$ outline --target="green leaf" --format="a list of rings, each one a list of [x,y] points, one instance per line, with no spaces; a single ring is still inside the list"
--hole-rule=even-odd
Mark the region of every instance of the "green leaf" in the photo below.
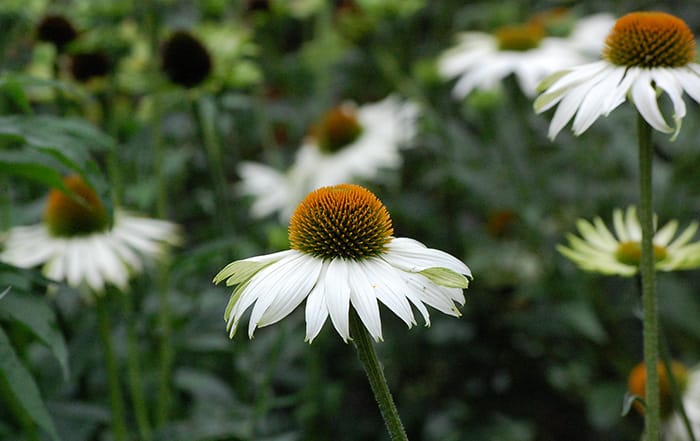
[[[60,440],[52,420],[45,405],[38,388],[31,374],[22,363],[12,347],[9,339],[1,327],[0,330],[0,375],[4,380],[13,397],[26,413],[36,424],[47,432],[53,440]]]
[[[0,310],[0,316],[6,316],[11,319],[22,324],[43,343],[50,349],[60,364],[65,379],[69,377],[68,356],[66,345],[62,335],[55,327],[55,315],[51,308],[46,304],[46,299],[42,297],[38,297],[22,292],[13,292],[13,294],[3,299],[2,306]]]
[[[51,187],[58,188],[67,191],[62,182],[62,176],[59,170],[59,164],[54,160],[43,155],[32,152],[0,151],[0,172],[36,181]]]
[[[0,292],[0,300],[2,300],[6,295],[6,294],[10,292],[11,288],[9,285],[1,294]]]

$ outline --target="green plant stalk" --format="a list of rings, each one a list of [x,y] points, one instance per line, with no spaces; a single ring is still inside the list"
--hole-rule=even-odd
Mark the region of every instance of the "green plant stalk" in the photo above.
[[[115,441],[127,441],[127,428],[125,420],[124,405],[123,397],[120,386],[119,375],[119,371],[111,339],[111,334],[109,316],[106,303],[107,299],[103,296],[96,299],[96,306],[98,318],[99,331],[107,374],[110,406],[111,408],[111,425],[113,436]]]
[[[129,293],[117,293],[122,299],[122,304],[123,312],[127,322],[127,373],[131,399],[136,420],[140,440],[149,441],[153,438],[143,391],[143,383],[142,381],[136,331],[134,323],[132,299]]]
[[[659,347],[658,322],[658,306],[655,283],[655,272],[652,240],[653,236],[652,185],[652,129],[639,113],[638,119],[639,167],[640,201],[639,217],[642,237],[640,266],[643,312],[643,338],[644,360],[646,369],[645,410],[645,439],[649,441],[660,441],[660,406],[658,373],[657,368]]]
[[[170,298],[168,286],[168,273],[167,268],[160,266],[158,276],[158,298],[159,302],[158,319],[159,353],[158,379],[155,422],[157,426],[163,425],[168,419],[171,397],[170,387],[172,364],[174,356],[171,344],[171,337]],[[165,157],[161,122],[162,116],[162,108],[159,90],[156,89],[152,95],[153,101],[150,127],[151,131],[151,144],[153,159],[153,171],[157,181],[156,212],[157,217],[161,219],[167,219],[168,189],[163,165]],[[150,71],[154,78],[158,78],[158,86],[161,78],[158,58],[156,54],[160,52],[160,43],[157,4],[152,0],[147,0],[143,2],[137,2],[138,11],[149,38],[149,45],[153,54]]]
[[[222,149],[216,127],[216,112],[214,111],[213,104],[206,101],[206,96],[202,95],[193,102],[196,120],[199,126],[208,157],[209,167],[212,175],[216,199],[216,212],[220,227],[225,234],[230,224],[229,206],[227,185],[223,165]]]
[[[271,381],[274,373],[278,366],[278,361],[283,348],[285,332],[278,332],[276,339],[271,352],[266,358],[266,368],[259,384],[254,406],[250,421],[250,435],[249,439],[252,441],[259,439],[257,433],[257,427],[261,419],[268,411],[270,407],[270,403],[273,393],[271,385]]]
[[[357,352],[358,357],[364,368],[372,390],[392,441],[408,441],[408,439],[390,391],[382,368],[379,362],[370,336],[367,330],[355,311],[351,309],[350,314],[350,330],[353,342]]]

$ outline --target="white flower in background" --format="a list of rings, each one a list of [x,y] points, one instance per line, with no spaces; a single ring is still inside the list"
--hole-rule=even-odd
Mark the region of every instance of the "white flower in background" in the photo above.
[[[700,367],[696,366],[687,372],[686,378],[681,378],[682,394],[682,402],[695,438],[700,437]],[[665,441],[692,441],[687,428],[680,413],[676,411],[670,417],[664,424],[664,436]]]
[[[600,218],[596,217],[592,223],[584,219],[578,219],[577,225],[581,238],[572,234],[567,235],[569,246],[558,245],[557,250],[584,270],[612,275],[631,276],[638,272],[641,253],[641,229],[635,207],[629,206],[624,215],[622,209],[615,209],[613,213],[614,236]],[[700,266],[700,242],[690,243],[698,228],[698,222],[692,222],[674,239],[679,223],[673,219],[656,232],[652,238],[655,268],[660,271],[670,271],[696,268]]]
[[[113,222],[110,226],[107,213],[95,192],[78,175],[64,178],[64,186],[74,194],[70,197],[55,188],[49,195],[43,223],[30,226],[17,226],[0,235],[0,243],[4,248],[0,254],[0,261],[20,267],[27,268],[43,265],[43,272],[50,279],[65,282],[72,287],[87,287],[94,294],[103,294],[107,284],[112,284],[122,290],[127,290],[130,276],[141,272],[147,260],[166,257],[167,248],[180,242],[178,227],[173,223],[138,216],[120,209],[115,210]]]
[[[543,93],[535,100],[534,109],[538,114],[558,105],[551,123],[548,135],[552,140],[573,117],[573,133],[578,136],[586,130],[601,116],[606,116],[629,98],[631,102],[644,119],[656,130],[672,134],[672,139],[678,135],[686,109],[683,97],[685,91],[696,101],[700,103],[700,66],[696,62],[696,42],[693,34],[683,20],[672,15],[660,12],[634,12],[621,17],[607,37],[601,60],[554,73],[543,81],[537,90]],[[669,126],[661,112],[657,101],[661,92],[665,92],[672,102],[674,127]]]
[[[254,217],[263,217],[278,211],[281,219],[285,221],[289,219],[294,209],[307,193],[317,188],[348,182],[375,181],[382,170],[399,168],[402,162],[401,148],[407,146],[416,133],[416,123],[419,113],[417,105],[403,101],[393,95],[379,102],[360,106],[347,103],[330,110],[311,131],[297,153],[294,163],[285,173],[267,165],[253,162],[243,162],[238,169],[241,180],[238,190],[240,194],[255,197],[250,211]]]
[[[310,342],[317,336],[329,316],[336,330],[346,342],[350,338],[349,319],[353,308],[374,340],[383,340],[378,302],[383,303],[410,327],[416,323],[411,305],[420,312],[427,326],[431,323],[426,304],[448,315],[460,316],[456,304],[464,305],[463,289],[467,287],[472,273],[464,263],[447,253],[426,247],[414,239],[393,237],[393,228],[388,211],[375,195],[359,185],[342,184],[336,186],[320,188],[310,193],[295,210],[289,225],[290,250],[235,261],[223,268],[214,278],[215,283],[226,281],[226,286],[235,286],[224,315],[230,337],[234,336],[241,318],[252,306],[247,333],[252,338],[255,329],[275,323],[288,315],[306,299],[306,340]]]
[[[457,44],[443,53],[438,62],[438,69],[441,75],[448,79],[458,78],[452,91],[455,97],[461,99],[470,94],[474,89],[491,90],[500,87],[502,80],[512,74],[515,76],[522,91],[527,97],[535,96],[537,86],[545,77],[557,71],[587,62],[599,55],[599,50],[603,47],[604,36],[614,23],[614,19],[609,14],[597,14],[581,19],[575,24],[567,37],[548,36],[546,23],[539,19],[534,19],[523,25],[505,26],[491,33],[473,31],[459,34]]]

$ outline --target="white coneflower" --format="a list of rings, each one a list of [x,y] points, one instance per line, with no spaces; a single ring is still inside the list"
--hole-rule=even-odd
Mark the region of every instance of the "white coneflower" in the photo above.
[[[239,189],[241,194],[255,197],[250,213],[256,217],[263,217],[278,211],[282,220],[288,220],[294,209],[307,193],[319,187],[349,182],[373,181],[382,170],[399,168],[402,159],[400,150],[414,137],[416,130],[416,122],[419,112],[417,105],[390,96],[379,102],[360,106],[349,103],[343,104],[328,111],[317,125],[313,127],[297,153],[295,162],[285,173],[264,164],[249,162],[242,163],[238,170],[242,180]]]
[[[163,257],[166,247],[179,242],[178,227],[171,222],[141,217],[120,209],[115,210],[113,222],[110,224],[107,212],[95,192],[78,176],[69,176],[64,179],[64,185],[72,194],[68,195],[57,189],[50,191],[44,216],[44,222],[36,225],[15,227],[0,236],[0,242],[4,248],[0,255],[0,261],[27,268],[43,265],[44,274],[51,279],[65,282],[74,287],[86,286],[92,293],[101,294],[109,283],[123,290],[127,289],[130,275],[141,272],[146,259]]]
[[[553,139],[573,117],[573,134],[579,135],[589,128],[600,116],[607,116],[628,98],[650,126],[659,131],[677,136],[687,109],[683,97],[684,92],[700,103],[700,65],[696,64],[696,42],[693,34],[684,21],[672,15],[661,12],[634,12],[620,18],[606,39],[602,60],[554,73],[543,81],[539,88],[542,93],[533,104],[538,114],[558,105],[549,129],[549,137]],[[658,101],[661,90],[672,100],[674,127],[669,126],[659,108]]]
[[[232,338],[244,313],[252,306],[248,330],[251,338],[256,328],[272,324],[287,316],[306,299],[306,340],[310,342],[316,337],[329,316],[336,330],[346,342],[350,337],[349,318],[351,306],[375,341],[383,339],[378,301],[384,304],[410,327],[416,323],[411,304],[419,311],[427,325],[431,322],[424,303],[452,316],[461,315],[455,304],[464,304],[463,288],[467,288],[471,272],[465,264],[445,252],[429,248],[414,239],[393,237],[393,228],[388,211],[375,195],[359,185],[342,184],[316,190],[310,193],[295,210],[289,225],[290,250],[250,258],[233,262],[221,270],[214,279],[215,284],[224,281],[235,288],[225,312],[227,327]]]
[[[538,84],[548,75],[560,70],[590,61],[592,50],[602,46],[601,28],[605,32],[612,27],[613,21],[612,17],[606,14],[599,14],[579,20],[568,37],[548,36],[541,20],[533,20],[521,25],[504,26],[491,33],[472,31],[459,34],[457,44],[443,53],[438,61],[438,69],[442,76],[448,79],[457,78],[452,94],[457,98],[464,98],[476,89],[489,90],[499,87],[504,78],[514,74],[521,89],[526,96],[534,96]]]

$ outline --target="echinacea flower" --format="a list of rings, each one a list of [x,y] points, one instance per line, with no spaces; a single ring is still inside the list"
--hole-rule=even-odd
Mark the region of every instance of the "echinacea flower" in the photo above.
[[[44,222],[36,225],[15,227],[0,235],[0,243],[4,248],[0,255],[0,260],[19,267],[28,268],[43,265],[43,272],[50,280],[63,281],[74,287],[88,287],[91,293],[99,295],[103,293],[107,284],[111,284],[122,290],[127,290],[129,277],[142,271],[147,260],[165,257],[166,248],[179,242],[178,227],[171,222],[141,217],[120,209],[115,209],[113,222],[110,224],[107,212],[95,192],[78,176],[69,176],[64,179],[64,186],[72,192],[70,196],[57,189],[52,190],[49,195],[44,215]]]
[[[251,339],[256,328],[272,324],[287,316],[306,299],[306,340],[310,342],[316,337],[329,316],[336,330],[346,342],[350,338],[349,317],[352,307],[373,338],[378,341],[383,339],[378,301],[384,304],[410,327],[416,323],[411,304],[420,312],[427,326],[431,323],[426,304],[448,315],[460,316],[456,304],[464,305],[465,300],[462,289],[467,288],[471,272],[464,263],[447,253],[426,247],[414,239],[393,237],[393,228],[388,211],[375,194],[360,186],[348,183],[314,190],[296,207],[289,226],[290,250],[233,261],[214,277],[215,284],[226,280],[227,286],[236,286],[224,314],[230,337],[234,336],[241,318],[252,305],[247,333]]]
[[[606,38],[601,60],[554,73],[543,81],[537,89],[543,93],[535,100],[534,109],[538,114],[558,105],[547,133],[552,140],[573,117],[573,133],[578,136],[586,130],[602,115],[607,116],[629,97],[633,105],[650,126],[659,131],[672,134],[672,139],[677,136],[686,112],[683,93],[688,93],[693,100],[700,102],[700,65],[696,64],[696,42],[693,34],[684,21],[672,15],[661,12],[633,12],[620,18]],[[657,101],[660,91],[665,92],[672,102],[674,127],[669,126],[661,112]]]
[[[569,37],[558,37],[547,35],[545,28],[539,19],[520,25],[504,26],[493,33],[477,32],[464,32],[459,35],[457,44],[443,53],[438,61],[438,68],[441,75],[447,79],[457,78],[453,91],[454,96],[461,99],[470,94],[474,89],[491,90],[499,86],[503,79],[512,74],[516,77],[521,90],[528,97],[535,96],[537,86],[545,77],[557,71],[590,61],[592,49],[602,47],[601,28],[605,32],[612,27],[613,20],[608,14],[600,14],[579,20],[573,28]]]
[[[596,217],[592,223],[584,219],[578,219],[577,225],[581,238],[572,234],[567,235],[569,246],[558,245],[557,249],[565,256],[575,263],[583,270],[611,275],[632,276],[638,272],[641,252],[641,229],[635,206],[629,206],[624,215],[621,209],[614,210],[613,215],[614,235],[606,226],[600,217]],[[655,269],[662,271],[682,270],[700,267],[700,242],[690,243],[698,228],[698,222],[692,222],[674,239],[679,223],[673,219],[656,232],[652,238]]]
[[[358,183],[375,180],[381,171],[398,168],[402,160],[400,150],[414,137],[419,109],[414,103],[403,101],[394,96],[389,96],[382,101],[357,107],[349,102],[331,109],[311,131],[297,153],[295,161],[288,171],[282,172],[268,165],[252,162],[244,162],[238,167],[241,178],[239,189],[240,194],[255,197],[250,212],[255,217],[263,217],[278,211],[282,220],[288,220],[293,210],[307,193],[320,187],[349,182]]]
[[[662,441],[692,441],[680,410],[676,407],[673,399],[674,389],[678,392],[687,418],[695,437],[700,436],[700,368],[696,367],[689,369],[682,363],[672,359],[669,363],[673,377],[673,383],[669,377],[668,372],[663,363],[659,362],[657,368],[659,383],[662,426]],[[643,400],[646,395],[645,391],[646,385],[646,371],[644,363],[639,363],[630,372],[628,380],[628,393]],[[635,409],[644,416],[644,406],[636,399],[633,403]],[[671,385],[675,383],[675,388]]]

